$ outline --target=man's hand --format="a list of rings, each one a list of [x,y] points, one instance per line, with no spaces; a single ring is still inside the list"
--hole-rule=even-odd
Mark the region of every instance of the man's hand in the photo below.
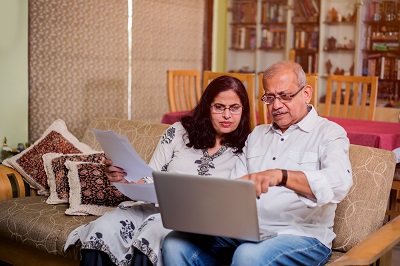
[[[270,169],[272,170],[268,170],[261,172],[249,174],[242,177],[239,179],[246,180],[250,180],[254,182],[255,184],[256,194],[258,198],[262,193],[264,193],[268,192],[269,187],[279,185],[282,179],[282,174],[281,170],[277,169]]]

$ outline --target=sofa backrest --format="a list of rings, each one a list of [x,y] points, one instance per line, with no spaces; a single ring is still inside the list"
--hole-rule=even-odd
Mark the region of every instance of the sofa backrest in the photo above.
[[[101,148],[92,130],[94,128],[102,130],[112,130],[118,134],[126,135],[129,140],[140,156],[148,163],[162,135],[170,125],[158,123],[152,123],[141,121],[120,119],[120,118],[101,117],[94,120],[89,124],[84,134],[82,141],[83,142],[95,150],[100,151]]]
[[[333,229],[337,236],[334,240],[332,248],[337,251],[341,251],[346,252],[373,233],[382,226],[384,219],[394,175],[396,161],[395,154],[390,151],[374,148],[356,145],[350,145],[350,159],[352,167],[353,177],[353,185],[348,194],[343,201],[339,203],[336,212],[334,225]]]

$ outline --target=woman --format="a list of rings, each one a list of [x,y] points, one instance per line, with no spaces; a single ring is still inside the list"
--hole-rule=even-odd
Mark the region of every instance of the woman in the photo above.
[[[221,76],[210,83],[204,92],[199,103],[189,115],[182,117],[180,122],[173,124],[163,135],[149,163],[154,170],[187,173],[208,176],[229,177],[230,172],[235,164],[238,154],[242,153],[246,138],[250,131],[249,101],[245,87],[238,79],[228,76]],[[105,214],[89,224],[78,227],[68,237],[65,249],[79,240],[82,244],[82,258],[81,265],[131,265],[146,264],[150,260],[154,265],[162,260],[158,257],[162,238],[170,231],[163,227],[157,207],[152,204],[126,202],[121,204],[116,210]],[[126,174],[121,168],[107,165],[107,177],[114,182],[127,182],[124,178]],[[143,260],[143,256],[133,256],[138,250],[144,253],[147,257]],[[140,182],[152,182],[151,178],[145,177]]]

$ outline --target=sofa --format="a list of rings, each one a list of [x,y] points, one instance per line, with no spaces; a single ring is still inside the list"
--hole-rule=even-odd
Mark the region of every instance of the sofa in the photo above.
[[[349,194],[337,207],[334,230],[337,236],[333,244],[334,251],[329,263],[333,265],[368,265],[376,261],[383,265],[390,261],[391,250],[400,240],[400,221],[399,217],[383,225],[388,200],[395,167],[395,155],[391,152],[383,150],[355,145],[351,145],[350,156],[353,172],[354,184]],[[8,166],[0,165],[0,264],[23,265],[79,265],[79,245],[64,251],[64,244],[69,233],[75,228],[96,219],[97,215],[67,215],[66,211],[71,208],[68,203],[54,204],[47,204],[48,195],[37,195],[37,189],[32,189],[20,172]],[[148,162],[160,138],[169,125],[106,117],[95,119],[89,124],[81,141],[94,150],[102,151],[92,131],[93,128],[104,130],[112,130],[119,134],[126,135],[141,157]]]

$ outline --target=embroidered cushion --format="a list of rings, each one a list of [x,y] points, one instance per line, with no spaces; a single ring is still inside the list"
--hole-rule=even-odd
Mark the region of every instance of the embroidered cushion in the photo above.
[[[104,153],[95,152],[90,154],[72,154],[48,153],[43,155],[43,159],[47,175],[47,179],[50,191],[50,195],[46,202],[49,204],[53,204],[68,203],[69,201],[68,169],[64,165],[66,161],[85,162],[104,163],[106,157]]]
[[[68,170],[68,177],[70,190],[69,207],[65,213],[69,215],[88,215],[88,214],[101,216],[106,212],[113,209],[124,201],[130,201],[130,199],[125,196],[113,186],[104,173],[105,169],[105,165],[96,163],[78,162],[66,161],[65,164]]]
[[[44,167],[42,156],[47,153],[60,153],[64,154],[87,153],[92,152],[92,149],[87,145],[81,142],[69,132],[64,121],[59,119],[52,123],[52,124],[34,144],[19,154],[12,157],[7,160],[7,163],[12,165],[11,166],[19,172],[30,186],[37,189],[39,195],[48,195],[48,191],[47,176]]]

